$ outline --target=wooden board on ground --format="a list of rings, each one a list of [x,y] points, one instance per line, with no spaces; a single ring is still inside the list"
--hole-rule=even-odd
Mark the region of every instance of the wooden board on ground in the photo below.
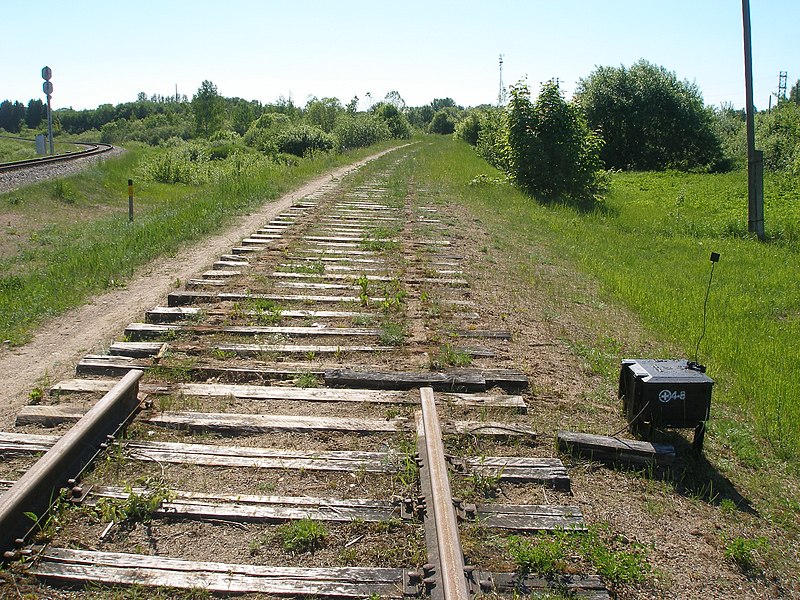
[[[383,473],[394,473],[404,458],[400,455],[383,452],[345,451],[310,451],[251,447],[145,441],[129,441],[122,444],[125,456],[130,459],[151,462],[239,468],[270,469],[288,469],[312,471],[331,471]]]
[[[489,527],[521,531],[560,530],[586,530],[586,524],[579,506],[550,505],[515,505],[493,504],[464,505],[466,518],[477,518],[482,525]]]
[[[102,552],[61,548],[48,548],[39,556],[37,562],[28,570],[31,574],[48,579],[79,582],[90,581],[108,584],[173,587],[183,589],[203,589],[210,592],[229,593],[260,593],[284,596],[323,596],[368,597],[374,594],[389,598],[402,598],[405,573],[402,569],[352,567],[336,568],[304,568],[203,562],[136,554]]]
[[[243,494],[227,495],[175,490],[170,490],[169,499],[162,502],[156,513],[161,516],[181,517],[199,519],[221,519],[239,522],[279,522],[307,518],[324,521],[347,522],[357,519],[369,522],[379,522],[402,516],[399,502],[356,498],[352,499],[270,496]],[[92,486],[81,504],[95,506],[100,498],[126,500],[133,494],[144,496],[149,491],[145,488],[129,488],[101,486]]]
[[[623,439],[605,436],[566,431],[558,431],[558,446],[560,451],[574,455],[586,457],[593,460],[605,461],[633,465],[644,465],[648,464],[673,465],[676,460],[675,446],[664,444],[654,444],[646,441]]]
[[[460,391],[484,391],[493,387],[499,387],[508,392],[519,391],[528,388],[528,378],[521,371],[502,369],[449,369],[445,372],[359,371],[343,369],[325,371],[326,385],[348,387],[359,387],[375,389],[409,389],[423,387],[431,387],[437,391],[455,390]]]
[[[520,483],[527,482],[541,483],[563,491],[569,491],[571,486],[569,475],[561,460],[556,458],[508,457],[500,457],[460,458],[450,457],[448,461],[455,472],[470,476],[474,474],[483,476],[496,477],[501,481]]]

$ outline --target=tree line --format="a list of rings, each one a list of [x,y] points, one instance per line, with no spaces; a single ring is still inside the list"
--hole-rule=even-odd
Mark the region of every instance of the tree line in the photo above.
[[[511,100],[506,107],[480,107],[466,111],[455,126],[455,136],[477,147],[476,151],[489,162],[507,173],[510,179],[540,197],[568,199],[581,202],[598,198],[604,187],[604,171],[609,169],[632,170],[676,170],[700,172],[720,172],[746,167],[745,113],[726,104],[718,108],[706,107],[696,84],[679,80],[676,74],[642,59],[630,67],[598,67],[587,77],[580,80],[573,98],[567,101],[554,81],[543,84],[538,98],[534,101],[525,81],[511,87]],[[780,99],[777,106],[756,114],[756,145],[763,150],[766,168],[800,174],[800,84],[800,80],[791,89],[789,99]]]

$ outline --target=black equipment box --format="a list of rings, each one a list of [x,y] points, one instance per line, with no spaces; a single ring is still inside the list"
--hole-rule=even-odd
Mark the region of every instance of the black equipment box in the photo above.
[[[619,380],[619,397],[623,399],[623,407],[630,430],[634,433],[649,435],[653,428],[695,428],[694,447],[702,451],[705,423],[709,419],[712,388],[714,381],[685,360],[638,359],[623,359]]]

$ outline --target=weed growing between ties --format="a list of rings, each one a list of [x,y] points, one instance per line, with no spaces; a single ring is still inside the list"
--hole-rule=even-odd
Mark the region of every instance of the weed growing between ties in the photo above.
[[[312,553],[323,546],[328,535],[327,529],[323,523],[309,518],[305,518],[284,525],[279,528],[279,535],[281,539],[284,550],[292,554],[305,553]]]
[[[603,577],[604,581],[614,588],[627,584],[640,583],[646,580],[651,570],[643,547],[630,543],[617,536],[612,536],[604,526],[595,526],[584,532],[557,531],[542,533],[532,536],[509,536],[507,540],[507,551],[517,570],[522,575],[535,575],[549,579],[566,572],[569,559],[578,556],[591,569]]]
[[[471,363],[471,357],[465,352],[448,343],[439,347],[435,352],[431,354],[429,361],[431,370],[441,370],[450,367],[468,367]]]
[[[303,373],[297,376],[294,380],[294,386],[301,388],[315,388],[320,387],[321,383],[318,376],[316,374],[308,372],[309,373]]]

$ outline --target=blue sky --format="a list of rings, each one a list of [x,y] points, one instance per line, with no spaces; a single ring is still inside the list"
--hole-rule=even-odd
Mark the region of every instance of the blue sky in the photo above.
[[[284,95],[302,106],[310,96],[338,97],[344,104],[354,97],[379,99],[396,89],[409,105],[424,105],[434,98],[451,97],[463,106],[497,102],[499,85],[498,56],[504,54],[504,83],[511,84],[526,76],[534,91],[540,82],[557,77],[568,96],[574,91],[577,81],[601,65],[630,65],[642,57],[698,85],[707,104],[731,103],[744,107],[742,19],[740,0],[498,0],[447,2],[408,0],[400,2],[333,0],[262,0],[145,0],[122,2],[111,0],[4,2],[0,40],[0,99],[23,100],[42,97],[40,71],[46,64],[53,69],[53,107],[93,108],[101,104],[135,100],[137,92],[172,94],[176,90],[191,97],[204,79],[213,81],[222,95],[271,102]],[[800,78],[800,0],[751,0],[756,106],[766,109],[770,94],[777,91],[779,71],[787,71],[790,86]]]

